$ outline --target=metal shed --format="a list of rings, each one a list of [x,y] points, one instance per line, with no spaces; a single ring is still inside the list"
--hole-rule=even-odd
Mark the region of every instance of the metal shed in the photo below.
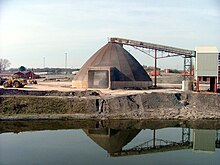
[[[218,73],[218,54],[219,56],[218,50],[216,47],[204,46],[200,47],[196,47],[196,52],[195,71],[195,78],[197,82],[196,85],[197,91],[199,91],[199,87],[200,81],[210,81],[210,91],[216,92],[217,91]]]

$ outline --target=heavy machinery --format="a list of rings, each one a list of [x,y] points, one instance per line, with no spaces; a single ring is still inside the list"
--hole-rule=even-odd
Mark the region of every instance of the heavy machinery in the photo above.
[[[23,88],[26,84],[27,86],[27,79],[24,77],[16,75],[12,75],[9,79],[4,82],[3,85],[5,88],[9,87],[13,87],[13,86],[17,88]]]
[[[4,85],[2,84],[7,80],[4,78],[0,77],[0,85]]]

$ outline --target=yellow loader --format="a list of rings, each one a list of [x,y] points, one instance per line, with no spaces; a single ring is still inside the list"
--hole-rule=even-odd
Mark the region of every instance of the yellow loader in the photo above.
[[[5,88],[9,87],[13,87],[13,86],[17,88],[23,88],[26,84],[27,86],[27,79],[23,77],[19,77],[18,75],[14,75],[12,76],[7,80],[3,83],[3,85]]]

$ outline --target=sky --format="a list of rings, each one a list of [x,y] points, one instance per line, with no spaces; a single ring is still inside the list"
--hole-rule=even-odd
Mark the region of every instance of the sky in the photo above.
[[[214,0],[136,0],[134,1],[124,0],[30,0],[0,0],[0,58],[8,59],[11,63],[11,67],[18,67],[23,65],[29,68],[43,68],[45,59],[45,67],[65,67],[65,53],[67,53],[67,66],[71,68],[79,68],[99,49],[107,43],[109,37],[119,37],[165,45],[194,50],[196,46],[216,46],[220,51],[220,0]],[[183,69],[183,58],[179,57],[174,58],[169,58],[157,61],[160,68]],[[153,66],[154,62],[152,58],[131,47],[127,46],[124,48],[129,51],[142,65]]]

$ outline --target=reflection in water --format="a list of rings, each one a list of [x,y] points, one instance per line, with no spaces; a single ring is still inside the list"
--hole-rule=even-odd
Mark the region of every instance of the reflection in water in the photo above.
[[[88,129],[83,131],[96,143],[104,149],[109,153],[120,152],[124,146],[130,142],[140,131],[140,130],[131,129],[123,130],[117,130],[109,128],[103,128],[99,129]]]
[[[194,130],[194,135],[193,139],[194,143],[193,148],[194,151],[207,151],[214,152],[215,150],[216,133],[216,130]]]
[[[216,133],[216,148],[220,148],[220,130],[217,130]]]
[[[144,141],[145,142],[128,149],[123,149],[123,147],[127,145],[130,141],[132,141],[141,130],[136,129],[118,130],[113,129],[109,128],[97,128],[95,129],[84,129],[84,132],[96,143],[108,152],[113,157],[121,156],[138,155],[159,152],[164,152],[171,151],[188,149],[192,149],[192,147],[194,151],[198,151],[215,152],[215,147],[219,149],[219,143],[220,135],[218,131],[214,130],[205,130],[193,129],[193,137],[191,138],[191,128],[182,128],[181,134],[179,141],[173,141],[173,140],[157,138],[157,133],[156,135],[157,130],[152,130],[152,139]]]
[[[11,165],[18,164],[31,164],[33,160],[42,162],[38,164],[103,164],[115,164],[116,158],[109,159],[103,151],[106,150],[111,157],[117,157],[133,155],[143,155],[136,157],[125,157],[118,159],[116,164],[143,164],[147,162],[150,164],[187,164],[186,161],[190,164],[207,164],[210,160],[214,164],[219,161],[219,152],[220,140],[220,131],[215,131],[220,129],[219,121],[210,121],[194,122],[190,124],[190,122],[174,121],[146,121],[142,120],[122,121],[112,121],[108,120],[104,121],[87,120],[77,121],[70,120],[66,121],[52,121],[38,121],[0,122],[0,164],[7,164]],[[215,154],[201,154],[200,151],[211,152]],[[155,153],[157,152],[161,153],[148,155],[148,153]],[[92,162],[93,157],[98,158]],[[179,151],[177,152],[167,152],[169,151]],[[46,130],[55,130],[53,131],[44,131]],[[92,142],[93,140],[97,145]]]

